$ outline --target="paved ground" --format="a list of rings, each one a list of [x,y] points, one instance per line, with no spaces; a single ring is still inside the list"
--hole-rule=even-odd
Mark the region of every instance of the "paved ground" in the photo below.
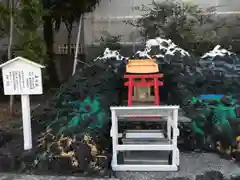
[[[232,161],[226,160],[219,158],[219,156],[215,154],[205,153],[181,153],[180,164],[180,171],[178,172],[124,172],[120,172],[116,173],[118,178],[122,180],[155,180],[157,179],[162,180],[171,178],[176,177],[188,177],[192,179],[193,179],[196,175],[204,173],[203,172],[212,170],[219,171],[225,175],[223,176],[229,177],[235,175],[240,174],[240,167]]]
[[[115,179],[113,177],[112,180],[117,180],[117,179],[124,180],[162,180],[174,178],[179,177],[187,177],[191,179],[194,179],[196,175],[202,174],[207,171],[213,170],[222,172],[228,178],[232,176],[240,175],[240,167],[232,161],[220,159],[218,155],[214,154],[204,153],[201,154],[197,153],[181,153],[180,172],[171,172],[173,173],[167,172],[116,172],[117,178]],[[0,174],[0,180],[103,180],[105,179],[76,177],[52,176],[40,176],[30,175],[4,174]]]
[[[29,175],[25,175],[9,174],[0,174],[0,180],[118,180],[113,178],[112,179],[108,179],[94,178],[75,177],[56,176],[41,176]]]

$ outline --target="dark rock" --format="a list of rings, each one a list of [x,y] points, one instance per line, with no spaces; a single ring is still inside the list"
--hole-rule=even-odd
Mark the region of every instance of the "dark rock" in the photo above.
[[[222,173],[218,171],[208,171],[206,172],[202,175],[196,175],[196,180],[224,180],[224,177]]]
[[[236,152],[232,152],[233,159],[234,157],[238,163],[239,161],[240,163],[240,152],[238,151],[234,151]]]
[[[188,177],[175,177],[173,178],[169,178],[166,180],[192,180]]]
[[[205,179],[204,175],[196,175],[195,180],[205,180],[204,177]]]
[[[233,176],[229,178],[231,179],[229,180],[240,180],[240,176]]]
[[[6,132],[2,130],[0,130],[0,148],[6,144],[8,142],[12,140],[13,136],[14,135],[8,132]]]
[[[0,157],[0,172],[7,172],[15,170],[17,163],[15,156],[11,154],[1,154]]]
[[[58,90],[56,96],[51,100],[42,113],[33,113],[33,132],[34,140],[39,147],[37,148],[36,153],[25,155],[22,163],[29,164],[33,165],[36,160],[34,171],[41,170],[39,171],[48,173],[49,171],[62,174],[81,173],[98,173],[102,176],[103,172],[109,169],[109,163],[111,159],[109,147],[111,147],[111,140],[109,136],[110,122],[110,106],[120,104],[119,93],[123,87],[122,74],[114,71],[103,63],[98,65],[94,65],[81,70],[66,83]],[[84,139],[86,135],[88,139]],[[27,167],[27,169],[31,169],[31,167]]]
[[[0,172],[4,172],[15,171],[20,168],[21,164],[20,158],[23,151],[23,144],[22,135],[20,134],[16,135],[13,135],[14,139],[10,141],[0,148]]]

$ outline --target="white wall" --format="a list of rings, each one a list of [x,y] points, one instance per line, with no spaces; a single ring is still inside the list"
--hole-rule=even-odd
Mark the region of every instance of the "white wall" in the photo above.
[[[184,1],[188,1],[193,2],[201,6],[202,7],[217,6],[221,6],[218,9],[218,11],[224,11],[222,12],[231,11],[240,11],[240,0],[182,0]]]
[[[125,24],[122,20],[126,20],[126,17],[132,17],[141,15],[141,12],[132,9],[135,6],[140,6],[143,4],[147,5],[152,3],[152,0],[103,0],[93,13],[87,14],[85,18],[85,44],[88,45],[98,42],[96,41],[101,38],[99,37],[103,36],[102,32],[105,31],[109,32],[112,35],[123,35],[122,42],[136,42],[140,40],[139,35],[134,27]],[[185,1],[189,1],[197,4],[201,7],[206,7],[220,5],[226,5],[218,8],[218,11],[240,11],[240,0],[182,0]],[[57,44],[66,44],[67,40],[67,36],[66,31],[64,25],[56,37],[56,42],[55,49],[57,52]],[[72,43],[75,44],[77,35],[77,25],[73,30],[72,37]]]
[[[211,6],[215,6],[217,2],[217,0],[181,0],[187,2],[191,2],[197,4],[201,7],[205,7],[203,8]]]
[[[97,43],[101,36],[103,36],[102,32],[105,31],[109,32],[112,35],[123,35],[122,42],[132,42],[138,39],[139,36],[135,33],[137,32],[135,28],[129,25],[125,25],[127,24],[122,21],[126,20],[125,17],[133,16],[137,16],[141,15],[140,12],[133,10],[133,7],[142,5],[143,4],[151,4],[152,0],[103,0],[93,13],[90,13],[85,16],[84,26],[85,32],[85,44],[90,45],[94,43]],[[67,32],[63,24],[61,30],[56,34],[55,39],[55,51],[58,51],[58,44],[66,44],[67,40]],[[75,25],[72,34],[72,41],[73,45],[76,41],[77,33],[77,25]]]
[[[217,0],[217,2],[221,7],[218,8],[219,11],[224,12],[234,12],[232,11],[236,12],[240,12],[240,0]]]
[[[146,4],[151,4],[152,0],[113,0],[109,1],[107,0],[103,0],[99,7],[97,7],[95,11],[90,15],[89,14],[85,22],[85,36],[89,38],[90,39],[86,39],[86,44],[90,43],[95,42],[102,36],[102,32],[105,31],[109,32],[112,35],[122,35],[122,41],[125,42],[132,42],[138,39],[138,35],[136,33],[136,29],[133,27],[123,22],[125,20],[132,20],[137,17],[141,15],[141,12],[135,10],[132,8],[136,6],[140,6],[143,4],[148,5]],[[92,21],[89,20],[91,19]]]
[[[194,2],[201,6],[201,7],[216,6],[220,6],[216,9],[219,11],[222,12],[233,12],[240,11],[240,0],[182,0],[185,1],[189,1]]]

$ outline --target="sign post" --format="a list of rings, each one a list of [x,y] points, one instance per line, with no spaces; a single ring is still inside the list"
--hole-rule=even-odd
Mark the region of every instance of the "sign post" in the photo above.
[[[42,81],[42,74],[41,69],[45,67],[22,57],[17,57],[11,60],[10,60],[5,63],[0,65],[0,68],[2,68],[2,74],[4,89],[4,94],[7,95],[21,95],[22,115],[23,126],[24,146],[24,150],[28,150],[32,149],[32,138],[31,121],[30,104],[30,100],[29,95],[34,95],[43,94]]]

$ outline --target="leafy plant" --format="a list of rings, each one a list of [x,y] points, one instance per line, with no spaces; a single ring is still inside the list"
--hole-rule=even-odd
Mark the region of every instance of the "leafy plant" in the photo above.
[[[70,47],[69,49],[71,43],[70,41],[71,39],[73,23],[78,21],[80,20],[80,16],[84,14],[85,13],[93,11],[98,4],[99,4],[100,0],[61,0],[57,1],[53,0],[41,0],[42,5],[44,10],[48,12],[47,14],[43,15],[43,19],[44,23],[43,22],[44,39],[47,49],[48,60],[48,64],[47,69],[51,83],[53,86],[57,87],[59,86],[59,82],[55,66],[53,59],[54,53],[53,47],[54,37],[54,29],[58,31],[62,22],[63,22],[67,29],[68,33],[68,55],[70,52]]]
[[[120,42],[122,38],[122,36],[121,35],[117,35],[113,36],[106,31],[103,31],[102,34],[102,36],[96,41],[100,44],[95,45],[95,44],[90,47],[94,49],[94,53],[89,53],[87,57],[87,61],[90,63],[93,62],[91,61],[100,55],[98,54],[103,54],[106,48],[109,48],[111,50],[115,50],[119,51],[120,50],[122,46]]]
[[[46,48],[43,40],[41,37],[40,33],[41,33],[39,28],[40,28],[43,22],[41,17],[43,13],[40,2],[37,0],[30,0],[32,1],[25,0],[21,0],[19,4],[19,8],[15,13],[16,27],[17,37],[16,50],[17,48],[16,54],[37,62],[43,64],[45,59],[46,53]]]
[[[0,18],[1,16],[0,21],[0,39],[4,38],[7,33],[9,28],[8,29],[9,19],[10,13],[8,8],[6,4],[4,2],[0,2]]]
[[[109,34],[109,33],[105,31],[104,33],[103,31],[103,35],[105,36],[101,36],[100,41],[100,47],[104,48],[104,49],[108,47],[109,48],[115,50],[119,50],[121,49],[121,45],[120,42],[122,38],[122,36],[120,35],[113,36]]]
[[[173,42],[177,43],[180,47],[196,54],[201,54],[211,48],[217,43],[219,42],[219,38],[217,35],[217,31],[227,23],[223,20],[218,20],[214,13],[216,7],[212,7],[205,9],[201,8],[196,5],[175,0],[167,0],[163,1],[155,1],[150,5],[143,5],[140,7],[136,7],[136,10],[143,12],[142,18],[138,19],[135,23],[131,21],[127,21],[127,22],[138,28],[142,36],[149,38],[154,38],[160,36],[166,38],[172,39]]]

